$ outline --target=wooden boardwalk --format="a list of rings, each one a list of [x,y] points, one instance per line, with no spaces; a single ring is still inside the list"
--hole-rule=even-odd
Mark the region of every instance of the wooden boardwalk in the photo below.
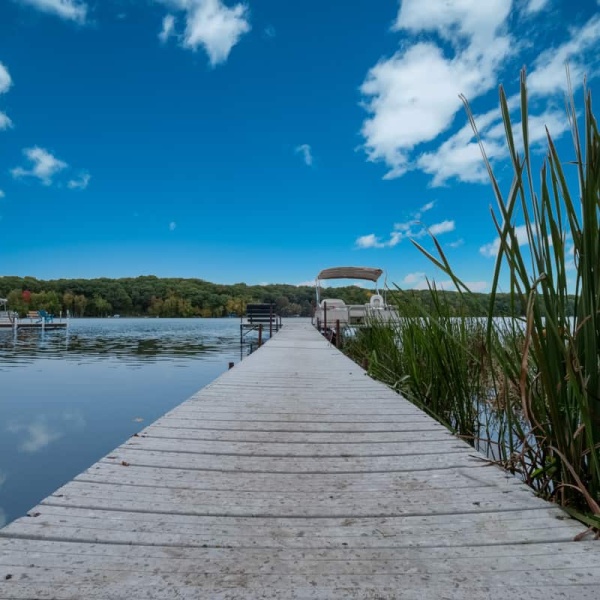
[[[405,400],[370,378],[308,325],[289,323],[265,346],[33,508],[28,515],[0,530],[0,599],[268,599],[291,598],[322,599],[597,599],[600,595],[600,542],[571,540],[584,529],[556,507],[534,497],[527,487],[495,467],[486,466],[481,456]]]

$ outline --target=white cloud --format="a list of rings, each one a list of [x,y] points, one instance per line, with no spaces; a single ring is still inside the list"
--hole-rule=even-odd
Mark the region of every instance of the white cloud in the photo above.
[[[465,284],[472,292],[483,292],[487,290],[488,284],[486,281],[466,281]]]
[[[500,248],[500,237],[496,237],[494,241],[485,245],[480,248],[480,252],[484,257],[494,258],[496,257]],[[520,226],[516,226],[514,231],[516,236],[518,245],[523,246],[528,244],[527,228],[524,224]]]
[[[0,111],[0,130],[5,130],[12,127],[13,124],[11,119],[4,113]]]
[[[464,182],[487,183],[487,173],[470,125],[466,121],[459,93],[464,94],[472,103],[495,88],[511,58],[531,51],[537,40],[528,43],[519,31],[525,14],[541,11],[549,5],[545,0],[402,0],[393,29],[402,33],[402,48],[392,56],[384,57],[370,69],[361,88],[363,98],[362,105],[368,113],[362,125],[361,131],[368,160],[384,163],[387,169],[384,179],[399,177],[412,170],[420,170],[432,176],[432,186],[439,186],[454,178]],[[540,53],[528,78],[528,87],[533,98],[548,96],[566,87],[565,62],[569,61],[573,81],[580,81],[585,71],[596,72],[598,43],[600,39],[600,15],[595,15],[583,25],[566,30],[568,39],[561,45]],[[478,127],[490,130],[483,140],[486,153],[492,162],[507,159],[506,145],[499,110],[477,116]],[[535,114],[536,104],[530,106],[533,128],[544,129],[537,125],[549,120],[555,130],[553,134],[556,139],[566,131],[566,118],[552,106],[562,106],[562,98],[556,103],[545,101],[543,114]],[[458,131],[453,131],[458,113],[462,115]],[[514,97],[510,101],[511,110],[519,109]],[[502,135],[498,135],[493,125],[501,125]],[[551,33],[553,25],[548,22],[544,27]],[[538,26],[536,33],[546,31]],[[535,141],[544,141],[541,134]]]
[[[528,14],[536,13],[545,8],[549,1],[550,0],[527,0],[527,4],[525,8],[525,13]]]
[[[433,43],[420,42],[388,59],[383,60],[370,70],[360,90],[365,98],[364,105],[370,115],[363,123],[362,132],[369,161],[384,161],[389,169],[385,177],[390,178],[401,176],[415,166],[411,158],[413,150],[419,145],[434,140],[451,126],[457,112],[463,108],[458,94],[463,93],[472,99],[489,90],[495,85],[497,68],[510,53],[510,37],[492,37],[483,43],[476,45],[474,41],[452,59],[446,57],[442,49]]]
[[[356,240],[355,244],[357,248],[365,249],[370,248],[383,248],[386,244],[382,243],[380,239],[373,234],[369,234],[360,237]]]
[[[431,187],[443,186],[452,178],[471,183],[486,183],[489,179],[479,145],[475,140],[471,125],[467,123],[439,146],[436,150],[421,154],[417,160],[418,167],[433,176]],[[474,117],[488,157],[492,163],[509,157],[505,139],[505,131],[499,110],[494,110]],[[561,110],[549,108],[543,113],[529,116],[529,142],[532,149],[542,148],[546,141],[546,126],[554,139],[558,139],[568,128],[568,122]],[[517,147],[521,151],[523,146],[521,121],[515,120],[513,124],[513,133]],[[515,98],[510,98],[509,105],[515,105]]]
[[[565,64],[568,63],[573,81],[581,81],[590,61],[597,60],[598,43],[600,39],[600,15],[595,15],[580,27],[571,29],[569,40],[556,48],[549,48],[540,54],[534,64],[534,69],[528,76],[527,81],[528,91],[534,95],[546,95],[565,90],[567,82],[565,68]]]
[[[12,85],[12,79],[9,73],[7,68],[0,62],[0,94],[4,94],[9,90]],[[0,131],[5,130],[12,127],[12,122],[10,118],[4,113],[0,111]]]
[[[403,283],[409,285],[418,283],[424,280],[426,277],[425,273],[421,272],[414,272],[416,273],[411,273],[405,276],[402,282]]]
[[[163,18],[162,25],[162,29],[159,34],[159,38],[162,43],[166,43],[167,40],[174,34],[175,22],[175,18],[172,14],[168,14]]]
[[[10,171],[15,178],[28,177],[33,177],[38,179],[45,185],[51,185],[53,177],[58,173],[68,167],[67,163],[56,158],[46,150],[37,146],[32,148],[26,148],[23,152],[27,159],[33,163],[32,169],[28,170],[18,166]]]
[[[433,225],[429,229],[429,233],[432,235],[440,235],[444,233],[454,231],[455,227],[455,221],[447,220]]]
[[[4,198],[5,197],[5,193],[4,191],[0,189],[0,198]]]
[[[89,173],[84,173],[78,178],[69,180],[67,184],[69,189],[78,189],[83,190],[87,188],[89,184],[91,177]]]
[[[243,4],[237,4],[230,8],[220,0],[156,0],[174,9],[185,12],[185,27],[182,37],[182,46],[195,51],[202,46],[208,55],[210,63],[213,67],[226,61],[232,49],[239,41],[242,35],[250,31],[251,27],[248,18],[248,7]]]
[[[449,280],[436,281],[435,279],[430,278],[429,283],[424,279],[418,282],[412,289],[417,290],[425,290],[429,288],[429,285],[434,286],[437,290],[444,291],[456,291],[456,286],[453,281]],[[484,292],[488,286],[488,283],[484,281],[466,281],[465,284],[471,292]]]
[[[316,285],[314,280],[308,280],[310,281],[306,281],[295,284],[297,288],[298,287],[315,287],[315,285]]]
[[[453,248],[457,248],[463,245],[464,245],[464,239],[462,238],[460,238],[455,241],[447,244],[448,247]]]
[[[419,239],[429,234],[438,235],[455,230],[455,222],[449,220],[434,224],[428,227],[419,221],[420,213],[416,213],[416,217],[404,222],[395,223],[393,231],[389,234],[389,238],[385,240],[374,234],[365,235],[358,238],[355,242],[355,246],[360,249],[394,247],[405,239]]]
[[[12,85],[12,79],[9,73],[7,68],[0,62],[0,94],[6,93]]]
[[[435,206],[435,202],[433,201],[427,203],[420,208],[420,212],[426,212],[430,210]]]
[[[306,165],[310,167],[313,163],[313,159],[311,147],[309,144],[301,144],[295,148],[295,152],[301,154]]]
[[[169,223],[169,229],[170,231],[174,231],[175,230],[177,226],[176,222],[173,221]]]
[[[512,0],[487,0],[483,2],[479,0],[402,0],[395,26],[395,30],[407,30],[417,33],[424,31],[434,31],[450,41],[455,42],[461,37],[471,40],[477,40],[482,45],[495,35],[496,31],[503,23],[510,11]]]
[[[65,19],[74,21],[80,23],[84,23],[86,19],[88,8],[86,3],[75,0],[20,0],[21,3],[30,5],[44,12],[53,14]]]

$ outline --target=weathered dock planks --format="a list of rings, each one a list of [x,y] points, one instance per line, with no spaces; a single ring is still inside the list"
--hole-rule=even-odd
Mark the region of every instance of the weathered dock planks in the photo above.
[[[448,599],[597,599],[600,586],[600,542],[572,540],[585,529],[555,506],[536,498],[523,484],[487,463],[466,444],[383,385],[370,379],[307,324],[290,322],[260,350],[98,462],[0,533],[0,599],[243,599],[265,598]]]

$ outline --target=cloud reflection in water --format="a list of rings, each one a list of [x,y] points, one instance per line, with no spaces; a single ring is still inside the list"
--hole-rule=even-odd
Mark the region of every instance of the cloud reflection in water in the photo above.
[[[20,422],[16,421],[9,424],[6,429],[10,433],[23,436],[18,445],[19,452],[34,453],[39,451],[61,438],[68,431],[79,431],[85,428],[85,420],[81,412],[74,410],[64,412],[56,417],[50,418],[44,415],[37,415],[34,420],[28,423]]]

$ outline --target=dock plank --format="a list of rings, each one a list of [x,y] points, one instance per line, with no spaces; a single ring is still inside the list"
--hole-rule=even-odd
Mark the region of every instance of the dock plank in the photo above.
[[[585,529],[557,507],[538,499],[524,484],[487,462],[485,458],[383,384],[374,381],[305,323],[289,322],[262,348],[135,436],[0,531],[0,600],[148,599],[195,598],[223,599],[288,598],[320,600],[332,598],[486,600],[524,597],[543,600],[596,598],[600,587],[600,544],[592,540],[572,541]]]

